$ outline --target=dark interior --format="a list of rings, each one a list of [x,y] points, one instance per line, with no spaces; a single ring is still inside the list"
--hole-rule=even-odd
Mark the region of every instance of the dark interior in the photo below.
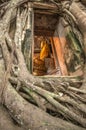
[[[33,52],[34,50],[33,55],[33,75],[39,76],[46,75],[53,75],[57,74],[55,60],[54,52],[55,53],[53,46],[53,39],[52,39],[58,22],[58,16],[55,14],[36,14],[35,12],[34,19],[34,47]],[[59,68],[58,71],[59,72]],[[57,73],[59,74],[61,73]]]
[[[70,47],[70,41],[68,41],[65,35],[63,36],[62,31],[60,37],[58,35],[58,26],[60,30],[61,31],[59,19],[59,15],[58,15],[54,13],[49,13],[40,11],[39,13],[36,13],[36,11],[34,11],[34,42],[33,51],[32,70],[32,74],[36,76],[56,75],[58,76],[73,75],[81,75],[83,74],[81,66],[81,59],[79,64],[78,62],[78,56],[77,59],[76,56],[72,51]],[[67,40],[66,42],[67,42],[66,46],[63,39],[63,42],[60,41],[58,47],[58,40],[61,39],[62,41],[62,38]],[[72,65],[72,61],[74,60],[74,62]],[[63,30],[64,32],[64,28],[63,26]],[[59,47],[61,47],[60,49],[59,51]],[[76,59],[75,61],[74,59],[75,57]],[[80,54],[79,55],[81,58]],[[56,41],[55,39],[56,37]],[[71,57],[70,55],[71,53]],[[83,60],[83,57],[82,58]]]

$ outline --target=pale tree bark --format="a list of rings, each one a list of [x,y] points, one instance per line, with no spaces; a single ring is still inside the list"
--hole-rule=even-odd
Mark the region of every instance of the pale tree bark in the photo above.
[[[73,2],[70,7],[70,9],[69,9],[72,14],[73,14],[77,21],[78,26],[80,29],[83,35],[84,41],[85,53],[86,51],[86,10],[83,4],[82,9],[80,7],[81,4],[79,3],[80,4]]]
[[[54,77],[55,78],[49,77],[50,78],[38,77],[33,77],[28,71],[21,49],[20,45],[21,47],[21,42],[22,30],[21,26],[17,26],[15,30],[15,41],[11,38],[10,39],[9,33],[8,31],[12,14],[15,8],[27,1],[17,0],[11,0],[8,4],[6,12],[0,21],[0,43],[2,51],[3,62],[5,62],[1,65],[3,66],[2,74],[0,77],[0,79],[2,79],[0,83],[0,103],[3,103],[7,109],[11,116],[23,129],[42,130],[57,130],[61,129],[66,130],[66,129],[73,130],[85,130],[86,128],[86,111],[85,109],[86,105],[86,101],[85,97],[86,93],[86,89],[82,90],[77,88],[74,88],[77,84],[82,83],[82,79],[79,80],[78,77],[69,78],[69,77],[60,78]],[[85,18],[86,20],[86,15],[80,7],[78,7],[76,2],[73,2],[70,7],[69,10],[76,19],[77,23],[77,25],[80,29],[83,34],[85,40],[86,27]],[[53,117],[47,113],[46,113],[49,108],[57,113],[57,116],[60,114],[60,119],[59,117]],[[17,22],[21,22],[21,17],[20,12],[17,13],[19,13],[17,17],[19,18]],[[26,101],[23,97],[25,97],[30,101],[28,102]],[[60,96],[59,97],[60,93],[65,96],[64,97]],[[23,92],[20,91],[25,91],[25,95],[21,93]],[[34,105],[31,104],[31,98],[32,100]],[[31,38],[27,41],[31,42]],[[71,122],[71,123],[67,121],[68,120],[72,121]],[[63,117],[66,121],[62,120]],[[17,36],[18,32],[19,30],[19,37],[18,34]],[[15,86],[16,90],[13,88]],[[22,98],[19,94],[23,96]],[[17,45],[19,44],[19,46],[15,46]],[[85,83],[85,79],[84,77],[84,81]],[[15,91],[18,90],[18,92]]]

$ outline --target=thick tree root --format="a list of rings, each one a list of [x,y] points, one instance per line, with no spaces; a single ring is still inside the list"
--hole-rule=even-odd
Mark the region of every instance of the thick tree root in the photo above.
[[[40,130],[57,130],[61,129],[66,130],[85,130],[86,128],[86,108],[85,110],[86,104],[86,90],[84,86],[82,90],[80,87],[83,82],[82,77],[50,77],[52,76],[35,77],[30,74],[27,69],[23,54],[22,55],[21,46],[22,42],[21,41],[23,30],[28,16],[27,11],[27,9],[21,12],[18,7],[15,33],[14,40],[11,39],[8,32],[12,13],[14,8],[21,4],[23,2],[22,0],[11,0],[8,5],[7,7],[8,7],[6,12],[1,21],[0,19],[0,33],[1,31],[0,40],[0,45],[2,50],[5,69],[5,73],[1,79],[3,79],[0,86],[0,90],[2,90],[0,93],[0,101],[4,100],[3,101],[3,103],[10,113],[13,119],[25,129]],[[80,24],[84,23],[81,27],[82,31],[86,32],[85,26],[84,20],[80,21],[80,17],[78,17],[79,14],[77,13],[75,9],[75,13],[74,13],[73,4],[83,15],[83,12],[77,7],[75,2],[74,2],[71,7],[70,9],[72,13],[76,14],[76,18],[78,18],[79,24]],[[50,115],[54,115],[49,112],[50,111],[55,114],[54,117]],[[25,14],[25,19],[21,16]],[[86,85],[85,81],[86,79],[84,79],[84,85]],[[86,15],[84,13],[83,17]],[[15,86],[16,90],[13,88]],[[25,100],[27,98],[28,102]],[[21,21],[23,22],[21,25]],[[27,0],[24,1],[25,3]],[[24,97],[25,99],[21,98]]]
[[[71,124],[61,120],[58,117],[57,119],[50,116],[41,110],[25,101],[22,97],[18,95],[18,93],[14,90],[10,84],[9,83],[7,88],[6,88],[4,96],[5,100],[5,104],[8,109],[15,120],[24,127],[24,128],[29,129],[29,128],[33,130],[42,130],[46,129],[53,130],[63,129],[66,130],[68,128],[70,130],[84,130],[84,128],[81,128],[77,126]]]

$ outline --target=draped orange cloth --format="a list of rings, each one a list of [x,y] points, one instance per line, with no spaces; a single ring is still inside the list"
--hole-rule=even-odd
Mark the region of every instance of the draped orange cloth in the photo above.
[[[40,60],[44,61],[44,59],[48,57],[50,54],[50,48],[46,41],[45,40],[41,42],[41,49],[40,56]]]

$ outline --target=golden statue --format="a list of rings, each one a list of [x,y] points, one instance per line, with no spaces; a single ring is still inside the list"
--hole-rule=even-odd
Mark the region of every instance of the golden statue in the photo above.
[[[45,75],[47,70],[45,66],[45,58],[49,57],[50,55],[50,49],[49,45],[46,40],[47,39],[43,39],[41,42],[41,50],[39,55],[40,56],[34,59],[33,73],[35,75]]]

